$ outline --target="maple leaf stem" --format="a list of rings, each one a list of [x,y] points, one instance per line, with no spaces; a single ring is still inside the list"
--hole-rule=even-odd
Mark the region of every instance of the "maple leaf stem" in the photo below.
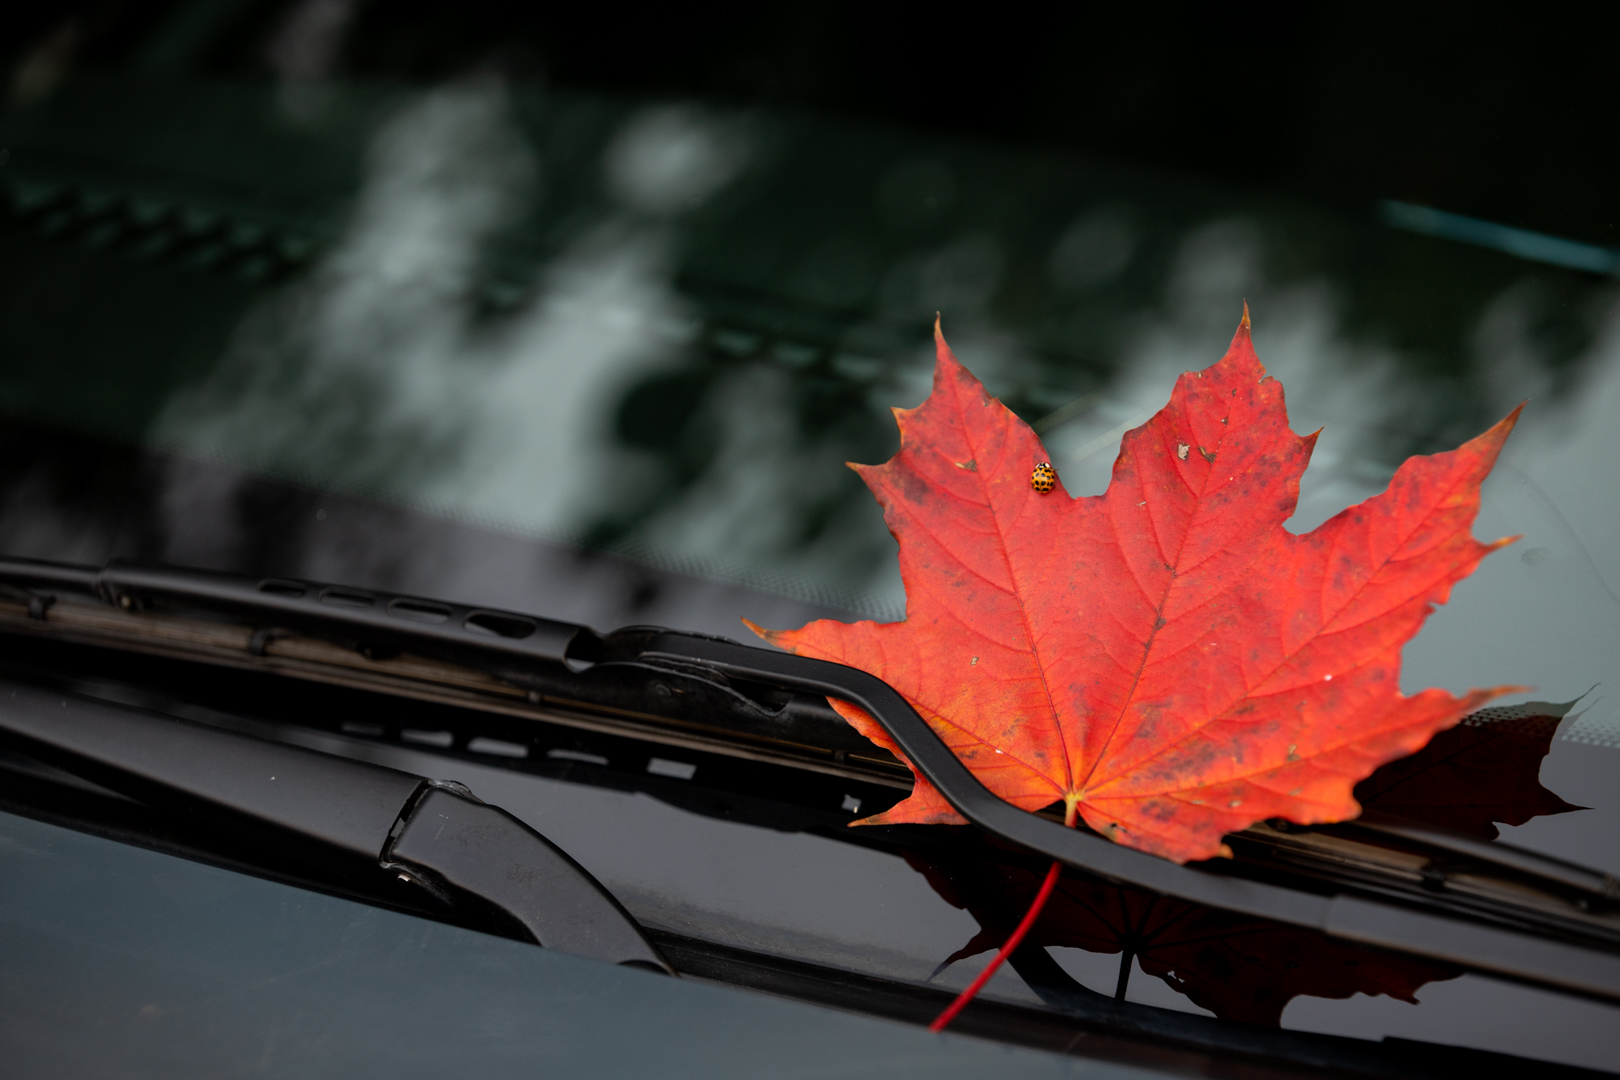
[[[1053,891],[1061,872],[1061,863],[1054,860],[1037,895],[1022,920],[992,960],[981,972],[930,1025],[930,1032],[942,1032],[981,990],[1011,954],[1016,951],[1035,923]],[[1078,802],[1070,802],[1066,810],[1065,824],[1073,828],[1077,814]]]
[[[1128,941],[1122,951],[1117,983],[1114,997],[1116,1001],[1124,1001],[1136,952],[1134,941]]]

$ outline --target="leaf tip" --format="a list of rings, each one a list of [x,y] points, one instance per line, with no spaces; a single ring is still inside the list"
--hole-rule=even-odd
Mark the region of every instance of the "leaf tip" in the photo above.
[[[1247,302],[1245,299],[1242,317],[1225,354],[1217,366],[1228,364],[1236,364],[1238,369],[1255,373],[1256,381],[1264,381],[1269,377],[1255,355],[1251,334],[1251,321]],[[1203,373],[1198,373],[1198,377],[1203,377]]]
[[[1522,415],[1524,409],[1528,403],[1528,399],[1522,402],[1501,420],[1485,433],[1481,438],[1488,438],[1498,443],[1505,442],[1506,438],[1514,430]]]
[[[936,318],[934,326],[934,334],[937,361],[936,372],[936,389],[939,384],[938,379],[942,371],[961,367],[960,363],[954,355],[943,334],[941,318],[940,314],[936,312]]]
[[[778,639],[782,632],[765,629],[745,617],[740,617],[740,621],[759,637],[774,645],[782,647]]]

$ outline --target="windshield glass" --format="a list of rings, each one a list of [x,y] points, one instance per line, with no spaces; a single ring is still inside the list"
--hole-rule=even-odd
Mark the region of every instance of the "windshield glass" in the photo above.
[[[753,994],[627,970],[225,871],[0,813],[0,938],[8,959],[1,985],[8,1058],[21,1073],[161,1077],[202,1072],[283,1076],[375,1076],[427,1066],[455,1072],[475,1061],[484,1076],[529,1076],[537,1059],[564,1075],[755,1077],[778,1070],[785,1056],[813,1070],[861,1072],[882,1060],[892,1076],[1067,1076],[1075,1066],[1051,1055],[962,1037],[942,1041],[913,1028]],[[63,1040],[56,1010],[67,995],[98,1001],[103,1023],[95,1039]],[[1162,1074],[1094,1064],[1086,1073],[1129,1080]]]
[[[898,447],[891,407],[915,407],[929,391],[936,311],[959,358],[1040,434],[1070,494],[1102,493],[1122,436],[1166,403],[1176,374],[1215,362],[1248,302],[1258,356],[1285,385],[1294,430],[1324,429],[1289,527],[1302,532],[1382,488],[1406,455],[1450,449],[1529,401],[1484,495],[1478,537],[1521,536],[1460,586],[1404,653],[1404,688],[1534,687],[1459,729],[1434,757],[1362,794],[1408,815],[1620,873],[1620,712],[1620,502],[1608,432],[1620,412],[1619,257],[1570,217],[1528,231],[1383,196],[1331,199],[1131,158],[803,101],[571,76],[568,63],[533,60],[542,30],[478,19],[453,32],[415,11],[390,24],[373,4],[133,4],[102,21],[71,12],[31,25],[13,41],[0,212],[0,552],[98,563],[115,555],[396,588],[594,623],[659,622],[741,637],[738,616],[785,627],[821,613],[894,620],[906,611],[892,537],[849,462],[879,463]],[[1441,771],[1455,788],[1513,793],[1469,819],[1432,807]],[[1362,1034],[1332,1003],[1289,1023]],[[948,901],[949,867],[917,865],[907,871]]]

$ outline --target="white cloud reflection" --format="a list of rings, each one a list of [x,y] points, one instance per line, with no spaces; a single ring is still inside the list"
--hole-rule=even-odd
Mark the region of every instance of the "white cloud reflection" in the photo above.
[[[1326,281],[1277,282],[1266,278],[1263,241],[1257,227],[1242,219],[1227,219],[1198,228],[1183,238],[1168,275],[1160,317],[1148,322],[1126,349],[1118,377],[1095,408],[1048,434],[1045,441],[1071,494],[1095,495],[1105,491],[1124,432],[1144,422],[1168,401],[1178,375],[1216,362],[1235,328],[1246,299],[1265,295],[1265,304],[1253,312],[1256,351],[1269,373],[1284,384],[1292,428],[1301,433],[1324,428],[1302,488],[1300,508],[1289,527],[1306,531],[1349,504],[1380,490],[1388,474],[1363,454],[1363,444],[1389,413],[1392,404],[1405,400],[1392,357],[1372,346],[1353,344],[1342,331],[1336,290]]]
[[[496,85],[471,85],[427,94],[404,109],[374,137],[364,189],[342,242],[313,276],[256,313],[242,326],[227,358],[205,383],[173,399],[156,426],[157,441],[325,488],[376,495],[449,516],[564,539],[642,463],[614,448],[606,428],[612,404],[634,377],[666,361],[681,348],[690,317],[670,290],[666,230],[643,214],[712,193],[741,162],[737,146],[710,132],[696,113],[664,110],[633,118],[608,151],[608,173],[623,199],[546,264],[532,300],[509,317],[479,320],[477,294],[491,242],[538,199],[540,162],[509,120],[505,97]]]
[[[705,389],[698,420],[715,452],[673,501],[642,496],[674,491],[667,461],[619,442],[611,427],[628,390],[652,376],[687,371],[696,317],[672,286],[682,216],[714,200],[748,163],[752,147],[737,126],[685,105],[630,113],[600,144],[597,200],[570,195],[570,239],[540,263],[529,301],[497,318],[479,306],[500,241],[542,200],[543,164],[497,84],[473,83],[418,96],[376,132],[365,181],[341,242],[313,274],[264,306],[241,326],[228,356],[203,383],[175,397],[156,425],[157,442],[326,489],[372,496],[487,527],[566,543],[623,507],[651,507],[620,542],[646,562],[895,616],[904,598],[878,511],[841,508],[812,528],[846,481],[838,437],[809,433],[798,414],[808,358],[725,363]],[[1165,403],[1177,376],[1215,361],[1250,298],[1260,359],[1286,386],[1294,429],[1325,427],[1291,527],[1303,530],[1384,486],[1389,465],[1369,450],[1426,395],[1402,356],[1352,335],[1334,283],[1277,271],[1261,223],[1239,216],[1208,222],[1177,238],[1157,297],[1148,297],[1111,359],[1119,373],[1093,406],[1043,435],[1070,493],[1104,491],[1122,433]],[[877,321],[924,321],[938,309],[957,354],[999,394],[1033,389],[1049,397],[1060,365],[1034,355],[997,305],[1021,269],[1009,240],[987,226],[927,228],[960,197],[948,168],[926,159],[874,180],[880,215],[908,238],[885,264],[859,233],[834,232],[789,255],[783,274],[812,298],[854,297],[871,281]],[[1145,266],[1153,222],[1145,211],[1107,200],[1063,213],[1038,270],[1070,297],[1094,293]],[[1475,348],[1504,412],[1529,387],[1545,386],[1546,357],[1525,328],[1541,300],[1530,287],[1505,291],[1482,318]],[[922,340],[907,357],[831,349],[830,374],[860,387],[873,411],[917,404],[928,392],[932,347]],[[178,490],[169,499],[178,522],[190,497]]]
[[[719,126],[692,107],[670,106],[650,109],[632,119],[608,147],[605,161],[607,176],[616,193],[627,204],[652,213],[667,214],[696,207],[730,181],[748,157],[740,136]]]

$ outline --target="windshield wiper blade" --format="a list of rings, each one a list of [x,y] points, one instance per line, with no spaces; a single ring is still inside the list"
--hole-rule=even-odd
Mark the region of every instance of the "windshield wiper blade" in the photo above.
[[[138,610],[159,602],[254,619],[267,630],[290,629],[352,643],[375,655],[401,651],[488,666],[493,659],[514,670],[537,664],[570,669],[603,659],[604,641],[588,627],[505,610],[451,603],[387,591],[277,577],[247,576],[114,560],[103,567],[79,566],[16,558],[0,558],[0,580],[26,592],[32,617],[41,619],[52,598],[41,590],[64,589],[95,596],[124,610]]]
[[[368,679],[404,676],[418,685],[452,673],[406,663],[414,657],[452,664],[520,692],[531,703],[566,710],[587,710],[632,725],[649,721],[671,736],[677,732],[813,768],[881,775],[887,783],[909,782],[903,767],[841,720],[821,695],[792,694],[760,685],[739,685],[709,668],[643,657],[644,645],[665,628],[632,625],[601,636],[588,627],[506,610],[450,603],[413,595],[286,578],[237,575],[114,560],[104,567],[67,565],[39,560],[0,557],[0,584],[11,587],[0,599],[22,604],[42,632],[85,636],[96,643],[126,648],[140,640],[153,651],[219,657],[221,647],[258,662],[286,656],[284,646],[302,638],[323,641],[350,655]],[[229,645],[219,634],[201,633],[200,614],[251,632]],[[117,616],[84,618],[104,604],[119,609]],[[95,603],[56,603],[76,595]]]
[[[1426,850],[1438,856],[1425,873],[1434,886],[1442,886],[1449,870],[1444,856],[1458,856],[1461,860],[1451,865],[1493,867],[1533,881],[1550,884],[1577,894],[1588,905],[1611,906],[1620,900],[1620,880],[1612,874],[1495,840],[1487,841],[1446,829],[1412,823],[1397,816],[1366,809],[1355,820],[1310,828],[1378,841],[1393,841]]]
[[[423,889],[444,906],[495,914],[502,929],[545,947],[674,975],[674,970],[611,893],[563,851],[507,812],[479,800],[463,786],[190,722],[0,680],[0,739],[47,763],[147,805],[205,818],[211,826],[235,822],[247,848],[284,839],[349,863],[381,889],[389,878]],[[252,850],[237,853],[244,864],[254,864]]]
[[[1320,931],[1333,937],[1429,957],[1482,971],[1620,1002],[1620,956],[1596,943],[1574,945],[1449,915],[1436,915],[1396,903],[1344,894],[1323,895],[1169,862],[1018,808],[998,797],[982,784],[896,690],[873,675],[837,664],[695,635],[668,632],[648,643],[646,654],[706,663],[729,675],[775,682],[803,691],[826,694],[859,705],[883,725],[907,757],[959,813],[986,832],[1089,873],[1170,896]]]

